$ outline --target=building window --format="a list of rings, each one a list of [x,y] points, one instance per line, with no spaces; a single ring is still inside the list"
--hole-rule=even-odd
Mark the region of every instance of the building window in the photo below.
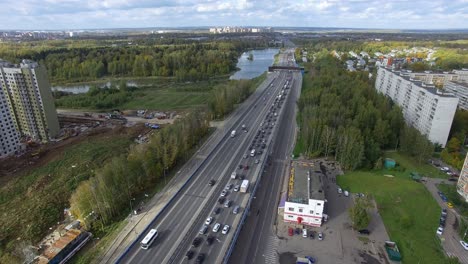
[[[312,210],[310,210],[310,214],[313,214],[315,212]]]
[[[303,212],[303,209],[301,208],[299,208],[299,212]]]
[[[317,203],[317,206],[321,206],[321,203]]]
[[[292,215],[288,215],[288,218],[293,218],[293,216]]]
[[[288,210],[294,212],[294,208],[288,208]]]

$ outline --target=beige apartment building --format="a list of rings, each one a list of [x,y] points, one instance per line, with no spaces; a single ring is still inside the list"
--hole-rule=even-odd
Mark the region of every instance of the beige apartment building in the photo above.
[[[59,124],[50,86],[45,69],[37,63],[29,60],[23,60],[20,65],[15,65],[0,59],[0,89],[2,90],[13,124],[22,137],[28,137],[35,141],[46,142],[52,138],[56,137],[59,131]]]
[[[468,203],[468,152],[464,163],[464,164],[460,173],[459,178],[457,184],[457,191]]]

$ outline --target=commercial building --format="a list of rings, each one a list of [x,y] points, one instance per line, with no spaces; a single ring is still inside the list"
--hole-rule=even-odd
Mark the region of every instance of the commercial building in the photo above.
[[[3,92],[15,127],[21,136],[28,137],[35,141],[42,142],[47,142],[52,138],[56,137],[59,131],[59,124],[50,86],[45,69],[37,63],[29,60],[23,60],[20,65],[14,65],[5,61],[0,61],[0,88]]]
[[[468,203],[468,152],[464,163],[464,164],[460,173],[459,178],[457,184],[457,191]]]
[[[412,126],[428,138],[431,142],[439,144],[443,147],[445,147],[448,137],[459,99],[452,94],[443,92],[433,86],[412,79],[407,72],[394,71],[379,66],[375,85],[377,90],[381,93],[389,97],[398,105],[402,108],[404,118],[407,124]]]
[[[468,82],[451,81],[447,81],[444,86],[444,90],[451,93],[455,96],[459,98],[459,100],[458,107],[465,110],[468,110]]]
[[[289,182],[287,197],[284,206],[284,221],[305,225],[319,227],[322,223],[323,214],[325,202],[325,197],[323,185],[323,176],[318,163],[305,163],[296,161],[293,162]]]
[[[0,159],[5,157],[16,153],[20,150],[21,146],[19,140],[20,137],[18,131],[17,131],[10,111],[8,105],[6,97],[1,88],[0,91]]]

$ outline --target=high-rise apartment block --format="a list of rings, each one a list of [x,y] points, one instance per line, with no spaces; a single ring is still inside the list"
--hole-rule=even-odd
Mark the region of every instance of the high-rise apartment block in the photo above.
[[[12,116],[8,106],[6,97],[1,88],[0,91],[0,158],[2,158],[18,152],[21,148],[19,140],[20,136],[14,124],[14,120]]]
[[[464,163],[464,164],[460,173],[460,175],[457,184],[457,191],[468,203],[468,152]]]
[[[440,144],[445,147],[451,127],[459,99],[452,94],[443,92],[433,86],[412,79],[406,72],[394,71],[383,67],[379,67],[375,86],[378,91],[389,97],[398,105],[402,108],[404,118],[407,124],[412,126],[425,135],[431,142]]]
[[[447,81],[444,86],[444,90],[448,92],[452,93],[457,97],[459,98],[459,102],[458,107],[461,109],[467,110],[468,112],[468,82],[451,81]]]
[[[57,135],[59,131],[59,124],[50,86],[45,69],[35,62],[24,59],[20,65],[14,65],[8,62],[0,60],[0,88],[10,114],[11,119],[16,130],[23,136],[28,137],[35,141],[46,142]],[[2,116],[2,121],[6,118]]]

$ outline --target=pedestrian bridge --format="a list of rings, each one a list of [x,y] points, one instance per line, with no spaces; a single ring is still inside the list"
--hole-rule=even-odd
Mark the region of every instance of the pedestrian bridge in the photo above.
[[[304,67],[287,66],[270,66],[268,69],[269,72],[272,72],[278,70],[284,70],[295,71],[299,71],[304,72]]]

